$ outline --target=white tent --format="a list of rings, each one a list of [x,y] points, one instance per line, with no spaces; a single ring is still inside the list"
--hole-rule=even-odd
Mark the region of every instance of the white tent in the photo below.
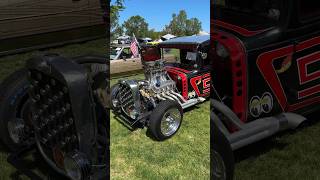
[[[167,40],[177,37],[171,34],[167,34],[161,37],[161,39],[165,41],[166,40]]]
[[[204,31],[200,31],[197,35],[211,35],[209,33]]]
[[[131,37],[127,35],[123,35],[119,37],[118,36],[117,40],[126,40],[131,38]]]

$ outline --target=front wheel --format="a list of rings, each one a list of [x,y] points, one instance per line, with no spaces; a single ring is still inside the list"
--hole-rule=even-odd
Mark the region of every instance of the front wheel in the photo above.
[[[161,101],[156,108],[155,108],[150,116],[149,121],[149,129],[148,129],[156,140],[163,141],[171,137],[175,134],[176,134],[180,127],[182,122],[183,115],[183,111],[181,105],[174,101],[170,100],[164,100],[166,101]]]
[[[3,143],[8,147],[10,151],[16,151],[20,149],[25,145],[29,137],[29,133],[31,130],[30,126],[29,99],[27,92],[29,85],[26,77],[27,75],[27,69],[21,69],[8,76],[0,85],[0,137]]]
[[[229,141],[227,139],[214,123],[213,119],[211,119],[211,154],[210,152],[211,172],[210,170],[212,180],[231,180],[233,179],[234,169],[234,159],[233,152],[230,145]],[[213,116],[216,117],[218,116]]]

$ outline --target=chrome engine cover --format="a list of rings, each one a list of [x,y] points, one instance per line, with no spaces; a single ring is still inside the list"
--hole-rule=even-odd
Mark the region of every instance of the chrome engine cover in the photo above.
[[[144,63],[145,75],[147,83],[148,81],[148,86],[147,88],[152,91],[153,94],[159,94],[168,92],[175,91],[177,90],[175,81],[172,80],[165,69],[164,61],[162,60],[156,60],[158,61],[146,62]]]

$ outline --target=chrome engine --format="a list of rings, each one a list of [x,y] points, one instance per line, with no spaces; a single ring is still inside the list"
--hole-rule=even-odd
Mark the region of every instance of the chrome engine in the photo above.
[[[141,95],[148,99],[150,98],[156,100],[162,100],[169,99],[176,100],[176,96],[180,94],[176,94],[178,91],[176,87],[176,82],[172,80],[165,69],[165,66],[163,60],[158,60],[156,61],[148,62],[144,62],[144,67],[146,80],[142,81],[139,82],[141,88],[140,91]]]

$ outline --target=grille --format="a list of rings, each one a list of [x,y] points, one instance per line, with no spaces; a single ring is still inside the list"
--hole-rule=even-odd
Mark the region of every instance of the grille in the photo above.
[[[58,151],[63,154],[74,151],[74,150],[79,148],[78,139],[73,115],[70,103],[71,104],[67,87],[56,79],[49,76],[41,72],[32,69],[29,73],[30,82],[31,82],[29,95],[32,99],[32,119],[36,135],[36,137],[42,146],[47,150]],[[48,157],[51,157],[50,153]],[[51,151],[53,154],[56,153]],[[56,163],[58,161],[55,159]]]
[[[129,116],[130,116],[130,112],[134,110],[135,108],[135,106],[133,94],[131,89],[130,86],[129,86],[125,84],[120,84],[120,88],[119,92],[120,96],[119,99],[121,106],[124,112]]]

